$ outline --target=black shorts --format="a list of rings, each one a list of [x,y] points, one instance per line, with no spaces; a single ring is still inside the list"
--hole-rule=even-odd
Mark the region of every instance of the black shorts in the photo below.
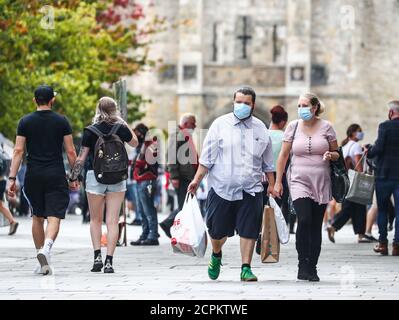
[[[236,231],[240,237],[252,239],[256,240],[260,232],[261,228],[263,212],[263,201],[262,192],[257,193],[253,196],[243,191],[243,200],[229,201],[219,197],[212,188],[209,192],[206,207],[206,222],[209,234],[212,239],[219,240],[225,237],[233,237]]]
[[[57,174],[51,174],[44,172],[39,172],[34,174],[29,173],[26,174],[24,187],[22,191],[31,209],[31,214],[38,217],[56,217],[60,219],[64,219],[70,201],[68,183],[65,175]]]
[[[4,201],[5,200],[4,196],[5,194],[7,181],[5,180],[0,180],[0,201]]]

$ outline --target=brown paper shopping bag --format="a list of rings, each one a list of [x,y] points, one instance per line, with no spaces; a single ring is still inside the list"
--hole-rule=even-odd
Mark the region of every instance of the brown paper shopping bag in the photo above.
[[[280,244],[277,231],[274,214],[274,209],[265,205],[263,215],[262,229],[261,240],[261,259],[262,263],[275,263],[279,261]]]

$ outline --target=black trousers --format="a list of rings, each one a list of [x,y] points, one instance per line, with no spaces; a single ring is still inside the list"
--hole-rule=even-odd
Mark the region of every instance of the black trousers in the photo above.
[[[171,228],[173,224],[175,216],[177,215],[177,213],[181,211],[183,207],[187,191],[188,185],[189,185],[191,181],[187,180],[180,180],[179,188],[176,189],[177,196],[178,200],[178,209],[172,211],[169,215],[162,223]]]
[[[346,200],[342,204],[342,209],[336,216],[332,225],[337,231],[341,229],[348,221],[349,219],[353,219],[352,220],[353,229],[355,234],[365,234],[366,228],[366,223],[367,209],[365,205],[359,204]]]
[[[323,219],[327,204],[320,204],[309,198],[300,198],[293,201],[293,204],[297,214],[296,244],[296,249],[298,253],[299,266],[309,265],[311,267],[316,267],[321,252],[322,234],[322,227]]]

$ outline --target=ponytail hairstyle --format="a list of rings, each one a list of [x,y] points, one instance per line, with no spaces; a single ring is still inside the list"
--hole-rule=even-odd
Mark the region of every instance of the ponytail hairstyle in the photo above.
[[[325,110],[325,106],[324,104],[315,94],[311,93],[306,93],[300,96],[303,97],[309,100],[312,106],[313,106],[317,107],[315,115],[318,116],[324,112]]]
[[[270,112],[272,116],[272,122],[277,125],[284,121],[287,122],[288,120],[288,114],[284,108],[280,105],[277,105],[271,108]]]
[[[351,124],[348,128],[346,132],[347,137],[341,142],[341,145],[344,146],[348,143],[353,134],[359,130],[360,129],[361,129],[360,125],[356,124]]]
[[[105,122],[108,124],[112,125],[118,123],[124,123],[123,119],[122,119],[118,110],[116,101],[113,99],[109,97],[103,97],[101,98],[100,98],[96,108],[96,113],[93,119],[93,124],[96,124],[101,122]]]

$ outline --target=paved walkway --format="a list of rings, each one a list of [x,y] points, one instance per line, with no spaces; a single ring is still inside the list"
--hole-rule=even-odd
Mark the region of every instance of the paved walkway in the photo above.
[[[69,215],[62,225],[60,235],[53,249],[54,276],[33,275],[32,271],[36,262],[35,253],[30,233],[30,218],[20,219],[20,228],[15,236],[7,236],[8,228],[0,228],[0,299],[206,299],[399,299],[399,257],[381,257],[372,252],[373,244],[357,244],[350,225],[344,227],[336,236],[336,244],[330,243],[324,232],[322,253],[319,266],[320,283],[296,282],[297,262],[294,237],[288,244],[281,247],[280,263],[264,265],[256,254],[253,264],[253,270],[260,280],[256,283],[243,283],[239,282],[240,266],[238,237],[230,238],[225,247],[221,277],[216,281],[209,280],[207,274],[207,264],[210,251],[209,247],[206,256],[202,259],[173,254],[169,242],[161,230],[161,245],[157,247],[123,247],[117,248],[114,264],[116,273],[111,275],[89,273],[93,259],[89,231],[89,225],[80,223],[80,217]],[[140,233],[140,227],[128,226],[128,240],[135,240]],[[389,233],[390,240],[394,234]]]

